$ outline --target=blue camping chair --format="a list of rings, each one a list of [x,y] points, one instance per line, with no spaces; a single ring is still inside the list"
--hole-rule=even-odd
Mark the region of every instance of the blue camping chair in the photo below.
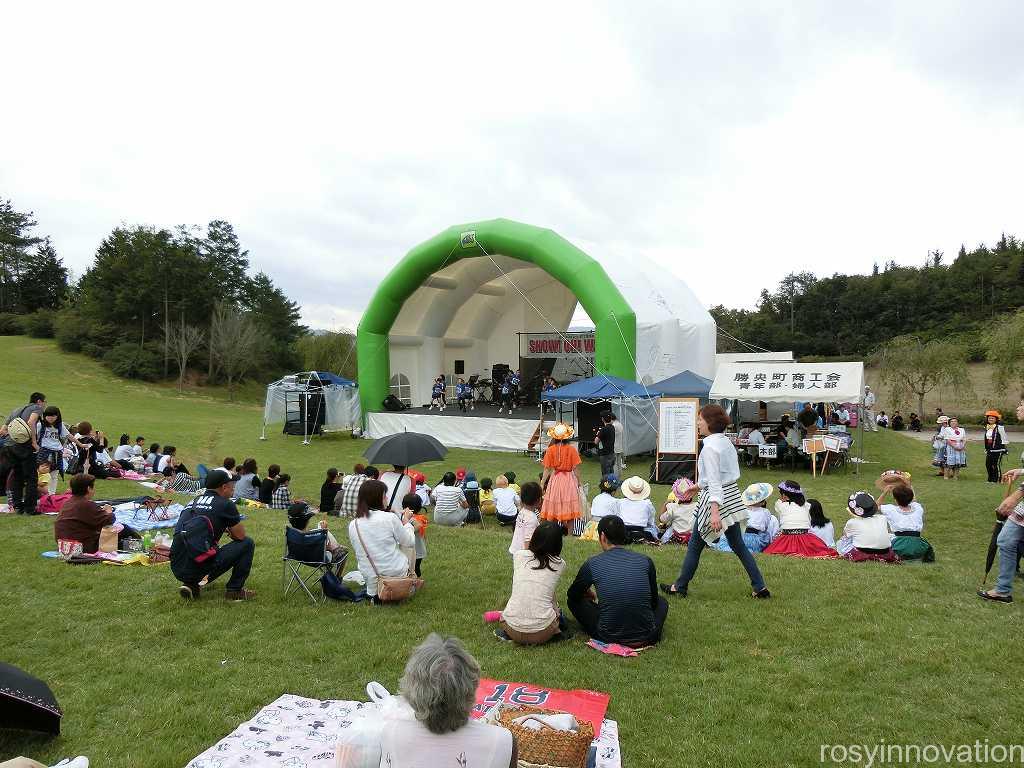
[[[347,557],[347,551],[338,563],[333,563],[327,550],[328,532],[323,530],[300,531],[288,525],[285,530],[285,549],[282,561],[283,565],[282,582],[285,598],[293,591],[302,591],[315,604],[327,601],[319,582],[324,573],[335,568],[341,570]],[[312,591],[319,588],[319,595]]]
[[[205,483],[209,472],[208,468],[203,464],[198,464],[196,468],[196,475],[203,487],[205,487]]]

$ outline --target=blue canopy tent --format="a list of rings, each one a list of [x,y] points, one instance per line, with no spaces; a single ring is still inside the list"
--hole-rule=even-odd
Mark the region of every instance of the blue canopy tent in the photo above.
[[[589,442],[590,436],[581,434],[577,422],[581,405],[590,406],[607,403],[623,426],[624,455],[635,455],[655,450],[657,435],[656,424],[657,420],[655,399],[662,394],[655,388],[634,381],[606,375],[599,375],[587,379],[579,380],[542,394],[542,400],[556,404],[558,420],[572,424],[577,430],[577,439],[584,443]]]
[[[684,371],[650,386],[652,390],[659,390],[660,396],[669,397],[689,397],[698,398],[702,401],[708,402],[711,388],[713,381],[698,375],[688,370]]]
[[[353,381],[333,373],[321,371],[315,371],[316,374],[324,385],[335,385],[345,387],[351,387],[357,384]]]

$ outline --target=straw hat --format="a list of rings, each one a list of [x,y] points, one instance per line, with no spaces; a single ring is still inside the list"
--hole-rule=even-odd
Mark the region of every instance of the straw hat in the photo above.
[[[994,410],[989,410],[984,413],[986,418],[990,416],[995,418],[1000,421],[1001,417],[1001,412]]]
[[[948,423],[949,419],[949,417],[944,415],[937,417],[936,424],[944,424]]]
[[[686,477],[681,477],[672,485],[672,493],[678,501],[685,501],[691,497],[698,487],[693,481]]]
[[[621,490],[625,498],[633,500],[644,500],[649,498],[651,491],[649,483],[639,476],[632,476],[621,484]]]
[[[742,502],[746,507],[754,506],[767,500],[772,494],[774,490],[771,484],[763,482],[749,485],[742,494]]]
[[[572,438],[574,434],[574,428],[564,423],[559,422],[548,429],[547,433],[549,437],[555,440],[567,440]]]

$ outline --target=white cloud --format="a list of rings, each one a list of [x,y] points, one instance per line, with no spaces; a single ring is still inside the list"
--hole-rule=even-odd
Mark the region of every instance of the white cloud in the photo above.
[[[381,275],[408,249],[454,223],[501,216],[553,228],[568,238],[616,251],[639,250],[690,282],[705,304],[752,305],[758,293],[792,270],[868,271],[874,261],[923,262],[927,250],[994,240],[1002,230],[1024,234],[1015,179],[1021,179],[1024,67],[1013,33],[1024,20],[1023,8],[1014,2],[752,6],[748,3],[540,4],[363,4],[177,3],[16,4],[5,11],[4,64],[19,75],[17,105],[0,126],[0,194],[34,212],[74,271],[84,270],[101,238],[121,222],[168,226],[226,218],[234,224],[253,261],[302,304],[304,321],[317,327],[354,326]]]

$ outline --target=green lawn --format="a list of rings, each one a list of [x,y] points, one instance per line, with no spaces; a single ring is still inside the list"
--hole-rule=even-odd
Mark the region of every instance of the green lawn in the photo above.
[[[938,563],[892,567],[757,556],[775,598],[753,602],[739,562],[732,556],[708,551],[687,599],[673,601],[662,646],[632,660],[604,657],[576,640],[551,647],[517,648],[496,641],[481,613],[504,606],[510,575],[507,530],[430,528],[424,571],[428,587],[406,606],[379,608],[335,603],[319,608],[280,597],[281,512],[255,512],[246,523],[258,546],[251,584],[260,594],[253,604],[225,604],[219,583],[196,604],[182,603],[166,568],[72,567],[38,556],[53,546],[52,519],[0,516],[4,577],[0,583],[0,646],[3,658],[49,681],[65,713],[61,737],[48,741],[0,731],[0,759],[22,752],[46,762],[83,752],[98,766],[181,766],[283,692],[322,698],[361,698],[368,679],[395,689],[408,651],[431,630],[461,637],[490,677],[610,692],[610,717],[619,721],[625,763],[630,766],[729,765],[817,765],[822,744],[1011,742],[1020,731],[1020,687],[1013,649],[1022,626],[1020,607],[982,603],[975,595],[1000,489],[983,482],[983,456],[975,444],[964,479],[954,484],[928,475],[929,445],[884,432],[867,438],[868,468],[862,477],[840,474],[817,480],[796,476],[841,529],[847,495],[890,467],[908,469],[927,512],[926,535],[936,548]],[[123,431],[177,446],[187,464],[217,464],[225,454],[278,463],[293,476],[293,492],[315,500],[326,466],[350,467],[368,443],[335,435],[307,446],[275,429],[266,442],[259,441],[261,407],[112,379],[92,360],[59,354],[49,341],[0,337],[0,404],[8,411],[38,388],[73,421],[86,418],[114,437]],[[522,481],[538,473],[537,464],[519,456],[453,449],[445,467],[472,467],[480,477],[514,468]],[[681,564],[683,549],[667,547],[650,552],[664,581],[671,580]],[[570,574],[596,549],[596,544],[569,540],[566,547]],[[101,495],[135,494],[132,483],[100,482]],[[783,474],[751,470],[741,482],[782,480]],[[586,462],[585,476],[596,479],[597,462]],[[433,481],[442,465],[423,467]]]

